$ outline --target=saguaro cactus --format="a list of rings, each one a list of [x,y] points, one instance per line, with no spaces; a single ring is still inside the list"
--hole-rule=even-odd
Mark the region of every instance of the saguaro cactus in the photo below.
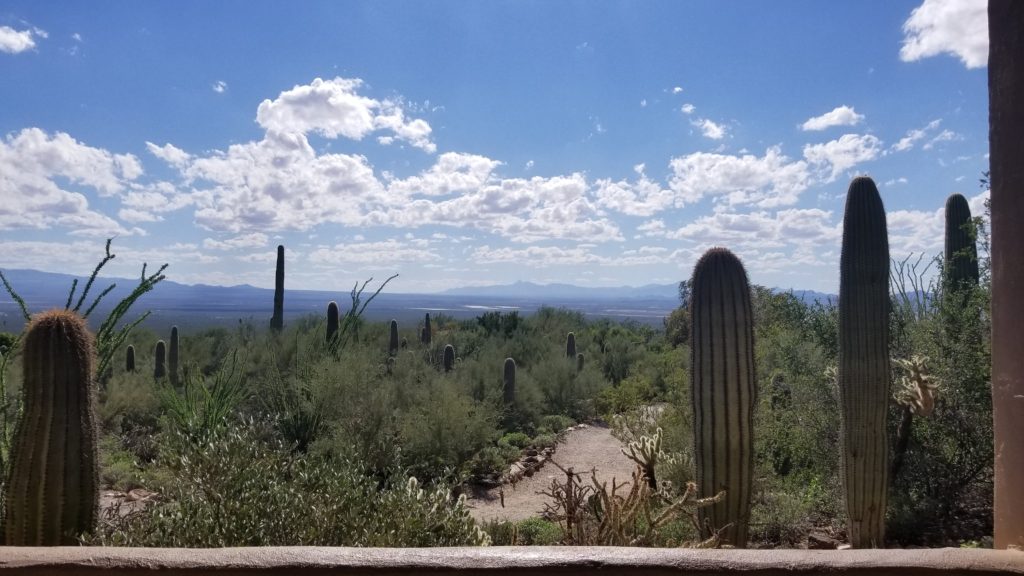
[[[514,404],[515,400],[516,372],[516,365],[514,359],[510,358],[505,358],[503,370],[503,397],[505,405],[510,405]]]
[[[128,345],[126,352],[126,371],[130,373],[134,373],[136,368],[135,363],[135,350],[133,345]]]
[[[698,509],[703,537],[710,537],[710,529],[725,529],[721,534],[723,542],[738,547],[744,547],[747,541],[753,474],[753,414],[757,392],[754,358],[753,316],[748,278],[742,264],[734,254],[723,248],[713,248],[704,254],[695,267],[692,278],[691,311],[691,372],[696,471],[698,488],[702,496],[712,496],[725,489],[725,496],[719,503]]]
[[[272,330],[279,332],[283,329],[283,311],[284,289],[284,245],[279,245],[277,249],[277,255],[275,279],[275,285],[273,314],[270,326]]]
[[[945,237],[944,254],[945,276],[947,290],[954,290],[966,283],[976,285],[979,280],[979,272],[976,241],[971,224],[971,212],[966,198],[960,194],[953,194],[948,197],[945,206]]]
[[[168,360],[168,372],[170,383],[176,387],[179,383],[179,334],[177,326],[172,326],[167,358]]]
[[[455,360],[455,355],[454,346],[450,345],[446,345],[443,351],[443,368],[446,373],[450,372],[454,368]]]
[[[166,376],[166,346],[164,340],[160,340],[155,344],[154,361],[154,378],[158,379]]]
[[[839,358],[838,375],[842,420],[841,449],[849,539],[855,548],[883,546],[888,482],[888,450],[886,418],[890,384],[889,335],[889,254],[885,209],[874,182],[868,177],[858,177],[851,182],[846,200],[840,267],[839,308]]]
[[[389,331],[389,337],[388,352],[389,356],[395,356],[399,349],[400,345],[398,329],[398,324],[396,319],[392,319],[390,322]]]
[[[326,342],[332,343],[337,336],[339,328],[339,316],[340,318],[339,307],[335,301],[330,301],[327,308]]]
[[[10,481],[7,487],[4,538],[6,545],[19,546],[75,545],[77,536],[93,530],[98,507],[97,419],[93,411],[92,384],[94,344],[85,322],[78,314],[65,310],[55,310],[37,315],[28,326],[23,343],[24,410],[11,451]]]
[[[568,332],[566,340],[566,357],[570,359],[576,358],[576,343],[575,336],[573,332]]]
[[[584,368],[585,362],[585,358],[584,353],[581,352],[576,354],[576,366],[577,372],[582,372]]]
[[[430,314],[426,312],[424,326],[421,332],[421,342],[428,347],[431,343],[432,337],[431,323]]]

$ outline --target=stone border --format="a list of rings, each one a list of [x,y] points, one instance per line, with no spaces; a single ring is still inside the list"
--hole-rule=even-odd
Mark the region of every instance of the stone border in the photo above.
[[[828,574],[918,576],[945,574],[988,575],[1024,575],[1024,552],[1006,550],[955,549],[818,551],[796,550],[712,550],[599,547],[507,547],[410,549],[294,547],[187,549],[75,547],[37,548],[0,547],[0,574],[24,574],[38,576],[68,576],[86,573],[117,575],[153,574],[158,571],[163,576],[221,576],[258,574],[265,576],[300,574],[377,575],[432,575],[492,573],[518,575],[592,575],[596,571],[626,576],[663,574],[677,576],[743,573],[758,576]]]

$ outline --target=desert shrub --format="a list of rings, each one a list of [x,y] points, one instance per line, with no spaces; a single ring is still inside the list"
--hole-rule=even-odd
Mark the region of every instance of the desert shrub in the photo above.
[[[575,425],[576,421],[569,416],[558,414],[553,415],[545,415],[540,418],[538,431],[545,431],[558,434]]]
[[[99,444],[100,468],[100,481],[102,486],[106,486],[116,490],[127,491],[146,484],[144,470],[133,453],[123,448],[118,437],[110,435],[102,435]]]
[[[534,437],[530,443],[533,446],[538,449],[553,447],[557,444],[558,440],[557,435],[550,433],[541,433]]]
[[[585,367],[583,371],[577,372],[575,360],[564,358],[564,352],[558,350],[551,353],[530,368],[531,377],[537,383],[541,398],[541,411],[546,414],[562,414],[579,421],[596,415],[594,400],[599,391],[609,385],[596,369]]]
[[[496,446],[486,446],[474,454],[468,465],[469,474],[480,477],[492,474],[500,474],[507,470],[509,465],[517,460],[521,454],[521,450],[513,446],[499,442]]]
[[[526,434],[521,432],[512,432],[506,434],[499,440],[499,444],[503,444],[520,449],[525,448],[530,445],[531,441],[530,437]]]
[[[293,452],[269,432],[270,428],[251,421],[216,430],[200,438],[175,431],[167,434],[163,464],[173,471],[173,481],[159,487],[165,499],[136,514],[104,523],[86,543],[99,545],[182,547],[265,546],[274,545],[389,546],[433,546],[478,545],[487,543],[487,536],[477,528],[461,500],[453,500],[445,488],[423,489],[415,479],[393,471],[382,488],[358,463],[346,460],[329,460]]]
[[[517,523],[518,539],[517,543],[521,545],[532,546],[541,546],[557,544],[561,538],[561,530],[556,523],[537,517],[523,520]]]

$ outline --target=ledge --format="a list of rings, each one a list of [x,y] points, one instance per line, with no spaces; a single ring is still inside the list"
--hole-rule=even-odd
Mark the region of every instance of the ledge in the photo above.
[[[762,576],[804,574],[908,576],[950,574],[981,575],[1024,575],[1024,552],[1000,550],[954,549],[815,551],[801,550],[705,550],[598,547],[509,547],[406,549],[303,547],[192,549],[74,547],[39,548],[0,547],[0,574],[23,574],[37,576],[66,576],[81,574],[137,575],[148,574],[199,576],[322,574],[347,575],[431,575],[491,573],[513,575],[592,575],[595,571],[625,575],[709,575],[733,573]]]

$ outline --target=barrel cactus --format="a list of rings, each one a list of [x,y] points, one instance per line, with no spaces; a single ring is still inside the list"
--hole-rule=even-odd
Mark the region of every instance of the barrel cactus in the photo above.
[[[169,342],[167,358],[169,379],[172,385],[177,386],[179,383],[179,334],[177,326],[173,326],[171,331],[170,342]]]
[[[160,340],[156,343],[154,357],[154,378],[159,379],[165,377],[167,372],[166,361],[166,343],[162,340]]]
[[[69,310],[55,310],[37,315],[28,325],[22,345],[24,410],[16,432],[11,450],[10,474],[6,494],[7,507],[4,524],[4,544],[14,546],[77,545],[77,537],[94,529],[98,507],[97,419],[93,409],[93,387],[94,341],[82,317]]]
[[[389,327],[389,333],[388,356],[395,356],[398,352],[400,345],[397,320],[391,319]]]
[[[339,328],[339,322],[340,314],[338,304],[334,301],[330,301],[327,308],[326,342],[333,343],[337,337]]]
[[[133,345],[129,345],[126,350],[126,371],[130,373],[134,373],[136,368],[135,357],[135,349]]]
[[[850,542],[856,548],[883,546],[888,482],[888,448],[886,420],[890,384],[889,333],[889,253],[885,210],[877,188],[870,178],[858,177],[850,184],[846,200],[840,266],[839,311],[839,355],[838,378],[842,419],[841,442],[842,472]]]
[[[503,370],[503,400],[506,405],[511,405],[515,403],[516,371],[516,365],[514,359],[510,358],[505,358]]]
[[[453,346],[449,344],[444,347],[443,354],[443,366],[445,373],[451,372],[454,368],[455,364],[455,351]]]
[[[284,267],[284,246],[280,244],[277,248],[277,256],[275,278],[275,286],[273,306],[273,314],[270,326],[273,331],[280,332],[283,328],[283,311],[284,289],[284,280],[285,276]]]
[[[973,229],[971,212],[966,198],[960,194],[953,194],[948,197],[945,207],[945,230],[944,257],[945,277],[947,290],[954,290],[966,284],[977,285],[979,281],[979,270],[975,234]]]
[[[724,490],[724,498],[717,503],[698,509],[703,537],[711,536],[711,529],[719,529],[723,543],[742,548],[747,544],[754,461],[753,416],[757,390],[754,356],[753,312],[747,275],[739,259],[725,248],[713,248],[704,254],[695,266],[692,279],[691,309],[691,377],[696,469],[698,489],[703,496],[712,496]]]
[[[566,340],[566,357],[570,359],[576,358],[576,341],[575,336],[573,332],[568,332]]]

